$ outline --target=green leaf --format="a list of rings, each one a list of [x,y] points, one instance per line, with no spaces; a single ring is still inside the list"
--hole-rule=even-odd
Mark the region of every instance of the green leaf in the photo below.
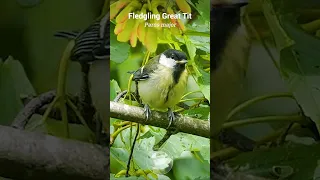
[[[160,150],[165,152],[174,158],[179,158],[182,152],[187,150],[192,151],[194,150],[199,151],[203,160],[209,162],[210,155],[209,147],[210,149],[209,139],[197,136],[182,133],[178,133],[177,135],[172,135],[169,139]],[[152,149],[155,143],[155,137],[160,135],[160,134],[164,135],[163,128],[161,132],[157,132],[157,129],[161,129],[156,127],[154,131],[150,129],[146,133],[141,135],[142,138],[139,138],[135,147],[133,158],[137,169],[152,169],[153,166],[151,157],[154,152]],[[130,149],[130,129],[127,129],[122,132],[123,140],[122,142],[120,135],[118,136],[110,150],[110,160],[112,165],[111,170],[112,173],[116,173],[121,170],[125,169],[125,165],[128,160]],[[136,128],[133,128],[132,133],[133,134],[132,138],[134,137]],[[150,136],[150,133],[154,135],[155,136]],[[199,174],[195,174],[199,176]]]
[[[246,153],[242,153],[236,157],[228,161],[227,164],[231,167],[237,167],[241,171],[247,174],[251,174],[259,176],[268,177],[272,174],[273,175],[272,171],[275,166],[281,166],[293,168],[294,172],[290,175],[290,180],[313,180],[314,173],[317,166],[317,162],[320,158],[319,154],[320,146],[319,144],[309,145],[293,144],[295,145],[286,145],[282,147],[264,149]]]
[[[188,52],[189,56],[191,61],[193,61],[196,54],[196,50],[197,50],[195,46],[194,45],[187,36],[184,36],[184,38]]]
[[[201,76],[199,77],[198,78],[198,83],[201,90],[201,91],[207,100],[210,102],[210,74],[201,69],[198,70],[201,72]]]
[[[15,60],[11,57],[7,57],[9,58],[3,62],[0,59],[0,100],[1,98],[0,105],[0,111],[1,117],[0,124],[5,125],[10,125],[13,120],[18,113],[23,107],[23,105],[20,99],[21,97],[25,97],[28,95],[35,95],[35,92],[25,73],[23,68],[19,61]]]
[[[210,111],[210,107],[198,107],[200,108],[191,109],[183,111],[183,114],[187,115],[187,116],[199,119],[208,120]]]
[[[65,137],[64,133],[62,130],[65,126],[63,122],[50,118],[47,119],[45,123],[41,124],[42,115],[34,114],[30,119],[27,125],[26,126],[26,130],[30,130],[44,133],[59,137]],[[69,124],[70,134],[70,138],[73,139],[86,142],[94,142],[95,137],[91,136],[91,135],[88,130],[84,125],[78,124]]]
[[[127,43],[125,43],[117,41],[117,38],[115,34],[114,35],[114,31],[115,25],[111,23],[110,24],[110,60],[115,62],[117,63],[121,63],[126,60],[129,56],[130,45]]]
[[[290,91],[293,92],[294,96],[299,104],[302,108],[306,116],[310,117],[317,125],[320,130],[320,73],[319,69],[320,65],[319,62],[320,40],[302,30],[302,28],[297,24],[296,17],[291,14],[281,14],[280,12],[277,14],[270,14],[271,18],[267,18],[268,22],[272,29],[274,28],[273,34],[280,53],[280,67],[282,75],[284,79],[290,87]],[[274,12],[273,7],[273,1],[266,0],[265,5],[267,12]]]
[[[206,21],[210,21],[210,8],[211,10],[210,2],[209,2],[206,0],[199,0],[197,4],[196,2],[196,6],[199,12],[200,12],[201,18],[202,18]]]
[[[288,37],[286,33],[282,28],[279,22],[279,20],[277,16],[276,10],[274,9],[274,5],[272,4],[272,0],[265,0],[262,5],[263,7],[265,17],[273,34],[276,45],[278,50],[281,50],[286,47],[291,46],[294,42]]]
[[[118,148],[112,147],[110,149],[110,164],[113,166],[110,166],[110,172],[113,173],[117,173],[122,170],[126,169],[126,164],[128,160],[129,156],[129,152],[126,150],[122,148]]]
[[[209,54],[210,52],[210,37],[198,36],[188,36],[190,37],[190,41],[196,48],[204,51]]]
[[[283,73],[284,80],[288,83],[289,87],[297,101],[302,108],[306,116],[310,117],[320,128],[320,83],[319,85],[320,79],[320,72],[312,75],[306,75],[314,71],[313,65],[316,65],[307,61],[314,59],[312,58],[302,57],[306,55],[302,55],[300,56],[295,53],[297,53],[296,49],[289,48],[282,51],[281,54],[281,69]],[[308,55],[312,57],[312,54]]]
[[[110,67],[116,69],[117,69],[118,82],[119,86],[123,89],[127,89],[129,77],[132,75],[127,72],[132,71],[134,71],[138,69],[139,68],[144,57],[144,53],[140,52],[130,52],[130,54],[127,60],[126,60],[120,64],[117,64]],[[131,83],[134,84],[134,82]]]
[[[111,80],[110,83],[110,99],[112,102],[113,98],[114,100],[115,98],[120,91],[121,93],[121,90],[116,80]]]
[[[182,156],[174,160],[173,166],[174,170],[173,172],[175,179],[205,179],[203,178],[209,179],[210,177],[210,164],[206,161],[197,159],[190,151],[185,151]]]
[[[177,133],[179,134],[172,135],[164,144],[162,148],[160,149],[170,154],[173,158],[177,158],[180,157],[182,152],[187,151],[191,151],[196,150],[202,152],[210,152],[209,150],[210,144],[209,139],[197,136],[184,133]],[[211,154],[207,153],[203,153],[204,159],[209,160]]]

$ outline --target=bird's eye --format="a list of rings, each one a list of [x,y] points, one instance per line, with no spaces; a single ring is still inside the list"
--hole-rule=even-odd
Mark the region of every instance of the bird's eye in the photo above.
[[[171,58],[174,59],[175,59],[174,55],[172,55]]]

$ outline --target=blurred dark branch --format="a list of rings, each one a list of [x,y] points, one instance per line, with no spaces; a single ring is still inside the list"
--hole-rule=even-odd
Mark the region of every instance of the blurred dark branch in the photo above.
[[[25,127],[32,115],[35,114],[43,115],[45,112],[49,104],[52,102],[56,95],[56,91],[55,90],[51,90],[51,91],[46,92],[37,96],[32,96],[24,98],[22,100],[25,107],[21,110],[15,118],[11,126],[18,129],[25,129]],[[68,107],[68,119],[70,123],[82,124],[80,122],[77,118],[75,113]],[[49,117],[57,120],[61,120],[61,116],[60,109],[58,108],[53,108],[49,115]],[[70,97],[70,98],[74,104],[78,104],[77,101],[78,103],[77,97]]]
[[[27,103],[23,110],[21,110],[14,120],[11,126],[18,129],[24,129],[29,120],[33,114],[34,114],[41,108],[45,105],[51,103],[54,98],[56,95],[56,91],[54,90],[47,92],[40,95],[39,96],[32,99]]]
[[[210,156],[211,158],[211,160],[217,160],[221,161],[233,158],[234,157],[241,153],[241,150],[238,149],[234,147],[228,147],[230,148],[223,149],[215,152],[211,152]],[[264,137],[256,142],[257,148],[259,145],[263,145],[263,144],[268,142],[273,141],[283,134],[284,131],[286,131],[287,127],[286,128],[282,128]],[[299,128],[301,128],[301,125],[296,123],[290,128],[290,130],[285,133],[290,133],[298,129]]]
[[[56,91],[52,90],[39,95],[40,96],[32,96],[24,98],[22,100],[25,107],[22,109],[20,111],[12,123],[11,127],[18,129],[23,130],[33,114],[38,114],[43,115],[51,102],[52,102],[56,95]],[[93,115],[95,112],[95,108],[89,104],[83,104],[83,102],[79,101],[82,98],[80,93],[80,97],[76,96],[68,95],[68,97],[77,107],[89,126],[93,132],[96,132],[97,139],[99,144],[105,146],[107,141],[109,141],[109,133],[103,133],[99,130],[102,128],[98,126],[100,121],[93,119]],[[82,124],[78,118],[75,112],[67,105],[68,115],[68,119],[69,123]],[[49,112],[49,117],[56,120],[61,120],[61,112],[59,108],[54,107],[50,113]]]
[[[211,160],[210,164],[211,164],[210,176],[214,178],[212,179],[219,180],[270,180],[272,179],[267,179],[265,178],[252,175],[244,173],[245,172],[237,172],[227,166],[223,164],[217,164]]]
[[[114,102],[110,102],[110,117],[119,119],[127,121],[135,122],[143,124],[150,125],[163,128],[167,128],[169,123],[167,113],[152,111],[152,115],[148,121],[145,120],[144,109],[139,107],[134,106],[130,106],[125,104]],[[180,132],[196,135],[209,138],[210,136],[210,128],[209,121],[206,121],[185,116],[179,114],[176,118],[174,122],[174,127]]]
[[[36,114],[43,115],[49,105],[53,100],[56,95],[56,91],[55,90],[51,90],[51,91],[46,92],[37,96],[29,96],[21,99],[25,107],[20,111],[14,120],[11,126],[18,129],[24,129],[29,120],[32,116],[34,114]],[[76,96],[68,95],[69,99],[75,104],[76,104],[85,119],[85,120],[90,121],[89,124],[92,123],[93,115],[95,112],[95,110],[93,106],[87,106],[89,105],[84,106],[80,100],[82,94],[79,95],[81,96]],[[69,123],[81,124],[80,120],[77,117],[74,111],[68,106],[67,105],[68,113],[68,119]],[[49,113],[49,117],[56,120],[61,120],[61,113],[59,108],[53,108],[51,112]]]
[[[0,176],[20,180],[57,180],[55,179],[64,180],[72,179],[83,180],[103,180],[108,179],[109,173],[109,149],[96,145],[82,142],[63,139],[39,133],[28,132],[4,126],[0,126],[0,140],[1,144],[0,149]]]
[[[254,141],[247,137],[237,132],[233,129],[225,129],[221,131],[218,136],[219,141],[220,141],[224,144],[229,145],[238,149],[245,152],[247,151],[251,151],[254,149],[255,145],[255,141]]]

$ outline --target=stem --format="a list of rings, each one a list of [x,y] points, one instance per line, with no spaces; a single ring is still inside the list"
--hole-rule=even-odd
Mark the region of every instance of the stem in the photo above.
[[[87,129],[90,134],[94,136],[93,132],[92,131],[89,127],[85,120],[82,116],[81,114],[77,109],[76,105],[68,98],[67,99],[67,103],[75,113],[77,117],[78,117],[80,121]]]
[[[130,96],[131,89],[131,85],[133,77],[133,73],[132,75],[130,75],[128,82],[128,90],[124,98],[127,98],[125,97],[129,96],[130,105],[132,105],[131,94]]]
[[[153,10],[152,9],[150,0],[147,0],[148,6],[149,11]]]
[[[130,123],[130,132],[129,143],[129,147],[132,143],[132,127],[133,123],[131,121]],[[130,158],[129,157],[129,159],[130,159]]]
[[[127,166],[126,177],[129,177],[130,164],[132,159],[134,148],[135,144],[137,140],[138,135],[140,130],[139,129],[140,125],[138,124],[137,126],[136,133],[133,143],[131,149],[128,162]]]
[[[184,95],[183,95],[181,99],[182,99],[187,96],[191,94],[200,92],[201,94],[201,91],[199,90],[195,91],[193,91],[189,92]]]
[[[143,65],[147,64],[148,60],[149,60],[150,52],[151,51],[147,51],[147,52],[144,58],[142,65],[145,66]]]
[[[233,157],[240,153],[241,153],[241,151],[233,147],[229,147],[229,148],[224,149],[214,152],[210,154],[211,159],[214,159],[225,160]],[[282,128],[270,134],[269,134],[261,139],[257,141],[257,145],[265,143],[273,140],[274,139],[278,138],[283,132],[286,128]],[[299,124],[295,123],[290,129],[289,132],[291,132],[301,127]]]
[[[65,97],[61,97],[61,99],[59,103],[60,107],[61,114],[63,125],[64,123],[64,136],[67,138],[71,137],[70,136],[69,127],[67,114],[67,110]]]
[[[130,123],[130,121],[124,121],[117,123],[113,124],[113,126],[117,127],[121,127],[125,125],[129,125]]]
[[[110,8],[110,4],[109,0],[105,0],[104,3],[103,7],[102,8],[100,16],[99,15],[98,19],[102,18],[105,14],[107,14]]]
[[[179,108],[181,109],[174,110],[174,112],[178,113],[184,111],[186,109],[182,108]]]
[[[237,127],[251,124],[267,122],[281,122],[279,121],[296,122],[301,121],[305,119],[303,116],[297,115],[292,115],[290,116],[268,116],[262,117],[248,118],[246,119],[229,122],[223,124],[222,129],[225,129]]]
[[[180,102],[193,101],[201,100],[199,101],[204,100],[206,99],[204,98],[192,98],[190,99],[186,99],[180,100]]]
[[[130,125],[128,125],[123,127],[122,127],[118,129],[112,134],[111,135],[111,139],[113,139],[113,141],[110,141],[110,145],[111,147],[115,139],[119,134],[119,133],[128,128],[132,126]],[[135,124],[131,125],[134,126],[137,124]]]
[[[71,51],[74,46],[75,42],[73,40],[69,42],[66,48],[60,61],[59,71],[58,78],[57,93],[57,97],[59,97],[60,108],[61,112],[62,121],[64,124],[64,129],[65,137],[69,138],[69,129],[67,113],[66,100],[66,92],[65,94],[66,88],[66,77],[68,68],[70,53],[71,55]]]
[[[271,94],[255,97],[241,104],[233,109],[228,115],[227,120],[228,120],[236,114],[246,108],[253,104],[266,99],[276,98],[285,97],[289,97],[294,99],[294,97],[289,93],[279,93],[275,94]]]
[[[57,95],[50,104],[46,110],[43,116],[42,117],[42,118],[39,124],[38,124],[32,128],[32,129],[36,128],[46,122],[47,119],[52,109],[58,100],[59,98]]]
[[[311,22],[304,24],[301,25],[302,28],[309,33],[313,33],[314,32],[320,28],[320,19],[316,19],[318,20],[315,20]]]

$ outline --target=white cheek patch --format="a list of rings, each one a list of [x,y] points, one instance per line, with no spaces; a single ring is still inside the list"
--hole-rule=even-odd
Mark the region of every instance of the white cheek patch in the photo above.
[[[176,64],[175,60],[171,58],[167,58],[165,55],[161,54],[159,61],[159,63],[169,68],[173,68]]]

